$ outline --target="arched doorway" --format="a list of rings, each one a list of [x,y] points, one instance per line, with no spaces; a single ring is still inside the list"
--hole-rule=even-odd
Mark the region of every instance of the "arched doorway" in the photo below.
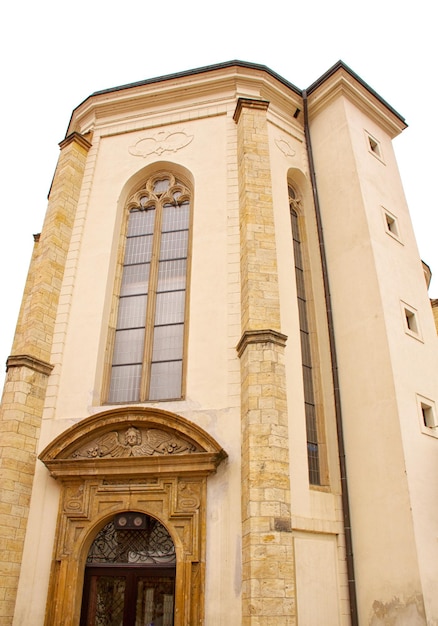
[[[80,626],[174,626],[174,612],[176,555],[174,543],[167,529],[156,519],[148,515],[136,512],[125,512],[117,515],[100,530],[89,549],[85,570]]]
[[[136,407],[129,410],[125,408],[107,411],[85,419],[63,433],[45,448],[39,457],[60,485],[59,513],[46,614],[45,626],[132,626],[149,626],[147,620],[149,613],[143,612],[143,621],[136,621],[136,617],[125,618],[124,609],[112,621],[89,608],[89,599],[85,600],[84,590],[96,603],[105,593],[107,598],[121,596],[123,588],[140,589],[142,601],[148,601],[147,589],[155,588],[149,577],[159,574],[157,564],[144,562],[117,564],[118,572],[102,572],[108,563],[92,566],[102,568],[94,576],[88,559],[107,524],[124,516],[133,520],[136,516],[159,521],[173,540],[175,561],[166,571],[164,578],[174,579],[173,621],[168,626],[202,625],[204,621],[204,595],[207,479],[227,455],[217,442],[200,427],[182,417],[163,410]],[[160,593],[164,602],[170,603],[170,580],[166,580]],[[136,606],[136,601],[123,592],[123,605]],[[144,543],[131,553],[148,553]],[[159,622],[153,616],[154,626],[159,626]],[[127,577],[122,581],[123,567]],[[108,577],[97,579],[105,573]]]

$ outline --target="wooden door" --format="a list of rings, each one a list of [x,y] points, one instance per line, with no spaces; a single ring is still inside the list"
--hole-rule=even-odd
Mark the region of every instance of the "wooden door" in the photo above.
[[[155,565],[150,567],[127,566],[129,567],[105,566],[87,567],[85,573],[84,588],[81,617],[81,626],[173,626],[175,579],[175,568],[166,568]]]

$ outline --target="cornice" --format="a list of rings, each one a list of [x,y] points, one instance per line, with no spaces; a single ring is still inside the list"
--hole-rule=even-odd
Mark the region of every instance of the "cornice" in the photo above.
[[[244,108],[262,110],[267,111],[269,106],[269,102],[265,100],[250,98],[246,98],[240,97],[238,99],[233,118],[236,123],[238,123],[241,113]]]
[[[269,100],[274,106],[294,112],[299,105],[301,91],[263,66],[254,66],[250,64],[226,64],[212,67],[204,72],[197,71],[164,77],[161,82],[157,78],[119,88],[94,93],[80,104],[73,112],[68,129],[68,135],[74,131],[81,132],[92,129],[94,125],[105,125],[106,121],[112,123],[118,116],[127,119],[139,119],[145,116],[156,115],[166,115],[177,121],[175,115],[180,115],[183,110],[202,109],[209,110],[211,115],[223,105],[233,109],[239,97]]]
[[[224,108],[232,114],[239,98],[270,101],[270,110],[276,110],[279,114],[290,118],[294,125],[302,126],[302,121],[297,119],[302,108],[302,96],[307,97],[310,119],[335,98],[341,96],[347,97],[388,131],[393,138],[407,126],[404,119],[384,100],[356,74],[340,60],[306,90],[301,90],[265,66],[241,61],[229,62],[150,79],[95,92],[73,110],[66,137],[91,131],[99,126],[105,134],[105,127],[115,126],[121,118],[125,124],[144,124],[144,119],[160,118],[160,123],[179,122],[182,115],[192,119],[193,113],[211,116],[224,113]]]
[[[59,143],[61,150],[72,143],[77,143],[87,151],[91,148],[91,144],[84,136],[77,132],[73,132],[64,139],[64,140]]]
[[[344,70],[350,76],[376,98],[386,107],[392,111],[403,123],[406,120],[374,90],[357,74],[349,67],[344,62],[340,60],[330,68],[310,86],[306,90],[307,95],[309,95],[325,82],[340,69]]]
[[[80,478],[102,476],[110,478],[127,479],[138,477],[157,476],[159,466],[159,477],[178,475],[206,476],[216,471],[218,466],[227,456],[223,450],[217,453],[198,453],[187,455],[169,456],[161,458],[151,457],[117,458],[80,460],[72,459],[58,459],[48,460],[42,459],[52,477],[57,479],[72,480]]]
[[[287,336],[277,331],[270,329],[257,329],[255,330],[249,330],[244,332],[236,347],[239,356],[240,358],[248,346],[249,345],[263,343],[271,343],[285,348]]]
[[[8,357],[6,364],[6,372],[11,368],[18,367],[27,367],[27,368],[42,374],[49,376],[54,366],[51,364],[44,361],[38,359],[30,355],[12,355]]]
[[[325,108],[338,97],[345,97],[383,128],[393,138],[407,127],[405,120],[370,88],[343,64],[338,64],[318,81],[311,86],[307,92],[309,119],[311,121]]]

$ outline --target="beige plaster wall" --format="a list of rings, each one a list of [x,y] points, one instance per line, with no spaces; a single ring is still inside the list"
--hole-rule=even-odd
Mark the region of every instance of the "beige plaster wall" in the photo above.
[[[190,291],[188,362],[185,399],[178,402],[156,403],[160,407],[186,417],[208,431],[227,451],[229,458],[209,480],[207,514],[206,623],[220,623],[228,615],[240,615],[240,385],[239,363],[235,347],[240,337],[240,297],[237,186],[235,194],[231,193],[235,160],[232,143],[227,145],[227,135],[235,131],[231,115],[222,114],[175,126],[193,137],[191,143],[166,159],[155,154],[146,158],[130,155],[129,148],[133,143],[133,134],[108,135],[105,128],[94,139],[88,165],[89,176],[82,187],[80,203],[73,236],[82,243],[70,250],[55,331],[52,361],[56,363],[47,394],[40,445],[40,451],[56,436],[82,418],[108,407],[100,404],[104,357],[117,258],[119,251],[123,203],[129,190],[128,180],[139,182],[154,162],[161,162],[161,169],[175,164],[188,170],[193,180],[193,237]],[[32,623],[36,625],[43,622],[55,527],[43,523],[45,510],[55,514],[58,503],[58,486],[40,463],[33,493],[32,524],[26,542],[15,624],[25,624],[32,614]],[[149,134],[146,130],[135,135],[135,139]]]
[[[388,134],[347,99],[337,98],[311,121],[311,133],[317,172],[332,294],[347,453],[347,462],[351,499],[353,535],[361,620],[367,620],[396,596],[408,606],[419,592],[435,567],[437,561],[436,548],[429,540],[433,532],[421,506],[432,483],[424,480],[424,472],[436,465],[430,439],[423,436],[418,428],[417,389],[426,389],[429,397],[435,397],[436,340],[420,262]],[[405,334],[401,299],[418,309],[421,321],[424,343]],[[398,216],[402,243],[398,242],[385,231],[382,206]],[[369,149],[367,132],[381,143],[382,159],[377,158]],[[430,596],[425,598],[428,618],[436,615],[435,601]],[[432,506],[431,520],[437,518],[437,509]],[[424,533],[421,538],[417,530],[420,524]]]
[[[280,126],[277,119],[270,115],[270,152],[275,218],[280,298],[281,330],[288,338],[285,351],[285,355],[289,417],[289,455],[291,471],[292,517],[294,531],[299,536],[304,532],[314,548],[313,555],[321,566],[326,560],[326,545],[320,538],[325,537],[335,549],[330,567],[334,575],[336,594],[334,601],[339,612],[333,624],[349,624],[349,610],[339,478],[339,471],[330,356],[320,258],[315,216],[308,171],[307,152],[302,129],[284,123]],[[323,466],[327,464],[328,482],[323,488],[309,487],[300,336],[287,183],[292,182],[301,197],[303,249],[307,252],[312,279],[306,287],[309,307],[309,318],[312,325],[314,346],[317,357],[314,364],[319,376],[320,386],[315,389],[319,410],[322,415],[323,437],[326,443],[320,451]],[[304,606],[313,605],[316,614],[324,614],[326,607],[326,596],[316,596],[306,584],[299,583],[297,577],[297,594],[298,620],[307,619],[302,612]],[[301,566],[301,553],[297,553],[297,575],[300,576],[300,568],[307,568],[308,562],[305,556]]]

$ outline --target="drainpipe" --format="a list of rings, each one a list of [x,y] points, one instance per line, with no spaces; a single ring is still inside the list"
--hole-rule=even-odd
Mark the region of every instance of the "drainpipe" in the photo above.
[[[336,350],[333,317],[324,240],[319,200],[316,181],[308,118],[307,91],[303,90],[304,126],[312,189],[316,218],[324,287],[332,369],[332,376],[334,391],[335,410],[341,482],[341,491],[343,514],[343,520],[346,550],[347,570],[350,606],[351,626],[359,626],[357,607],[357,600],[355,578],[349,501],[345,451],[343,431],[343,424]]]

